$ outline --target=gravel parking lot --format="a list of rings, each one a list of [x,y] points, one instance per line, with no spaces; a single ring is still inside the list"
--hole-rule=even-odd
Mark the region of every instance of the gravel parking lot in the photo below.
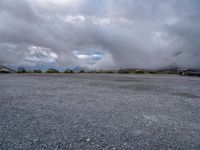
[[[0,75],[0,149],[5,150],[10,149],[25,150],[36,149],[41,150],[45,149],[50,150],[56,150],[67,149],[100,150],[104,149],[115,150],[121,149],[125,150],[136,149],[200,149],[200,78],[171,75],[129,75],[107,74],[103,75],[97,74],[66,74],[17,75]]]

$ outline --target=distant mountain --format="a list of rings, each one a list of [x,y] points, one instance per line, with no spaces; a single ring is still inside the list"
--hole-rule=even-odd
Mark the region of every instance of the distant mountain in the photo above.
[[[69,69],[67,67],[57,66],[58,65],[48,64],[50,65],[46,65],[34,66],[17,66],[11,65],[13,66],[8,66],[8,68],[11,68],[15,70],[18,70],[19,67],[22,67],[26,69],[26,71],[30,71],[37,70],[38,69],[44,71],[42,72],[46,72],[49,68],[53,68],[59,70],[61,72],[62,72],[67,69]]]
[[[82,69],[81,68],[77,66],[71,69],[74,70],[72,71],[78,72]]]
[[[11,69],[7,67],[0,65],[0,73],[16,73],[16,70]]]
[[[53,68],[59,70],[60,72],[64,72],[66,70],[73,70],[75,72],[79,72],[81,70],[87,70],[87,69],[82,67],[76,66],[67,66],[67,67],[55,65],[54,64],[50,64],[48,65],[32,66],[16,66],[14,65],[5,67],[1,65],[0,66],[1,66],[10,70],[14,70],[16,72],[15,70],[18,70],[19,67],[22,67],[26,69],[26,71],[31,71],[36,70],[38,69],[44,71],[42,72],[46,72],[49,68]]]

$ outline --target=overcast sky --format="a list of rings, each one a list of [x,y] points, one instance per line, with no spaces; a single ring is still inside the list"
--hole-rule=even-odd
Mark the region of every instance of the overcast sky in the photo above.
[[[168,67],[191,68],[200,68],[200,0],[0,0],[0,64],[9,65],[25,66],[56,65],[64,67],[77,66],[99,69],[116,68],[163,68]]]

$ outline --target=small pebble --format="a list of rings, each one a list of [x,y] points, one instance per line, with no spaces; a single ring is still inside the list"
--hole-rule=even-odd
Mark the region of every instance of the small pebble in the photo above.
[[[89,142],[92,140],[89,138],[87,138],[86,141]]]

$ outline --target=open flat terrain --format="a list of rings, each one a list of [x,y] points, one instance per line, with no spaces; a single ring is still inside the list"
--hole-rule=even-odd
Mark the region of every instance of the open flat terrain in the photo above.
[[[169,75],[121,75],[113,74],[103,75],[87,74],[51,75],[0,75],[0,149],[5,150],[22,149],[36,149],[40,150],[45,149],[49,150],[58,149],[70,149],[99,150],[103,149],[116,150],[121,149],[125,150],[134,149],[200,149],[200,78]]]

